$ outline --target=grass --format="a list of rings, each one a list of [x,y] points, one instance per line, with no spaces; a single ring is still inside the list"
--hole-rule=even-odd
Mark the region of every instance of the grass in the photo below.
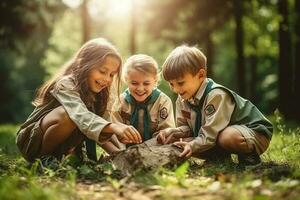
[[[47,199],[132,199],[233,199],[249,200],[253,199],[257,200],[280,199],[300,199],[300,129],[285,126],[280,116],[276,116],[276,130],[268,150],[262,155],[263,165],[253,169],[240,171],[235,165],[227,164],[204,168],[195,160],[191,160],[176,168],[172,169],[162,168],[154,171],[146,172],[140,171],[131,176],[124,177],[114,170],[110,162],[98,163],[90,162],[80,163],[72,156],[68,157],[61,162],[51,162],[47,165],[38,161],[30,165],[21,157],[15,145],[15,135],[18,125],[0,125],[0,199],[20,199],[24,200]]]

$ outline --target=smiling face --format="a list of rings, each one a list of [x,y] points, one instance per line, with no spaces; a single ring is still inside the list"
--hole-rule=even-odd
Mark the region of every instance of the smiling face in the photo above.
[[[114,76],[118,73],[120,65],[120,64],[119,60],[111,56],[108,56],[105,60],[103,64],[95,67],[89,71],[87,80],[89,88],[93,93],[98,93],[105,88],[110,86],[112,83]]]
[[[130,93],[134,98],[137,102],[142,102],[146,100],[151,94],[156,85],[157,81],[156,76],[152,74],[148,73],[144,73],[136,70],[132,70],[127,74],[126,79],[126,81],[128,85],[128,88]]]
[[[173,91],[179,95],[185,100],[187,100],[193,98],[197,92],[200,87],[202,83],[205,78],[205,71],[202,69],[200,69],[198,73],[195,75],[190,74],[192,73],[186,73],[181,77],[177,79],[170,80],[169,83],[170,86]]]

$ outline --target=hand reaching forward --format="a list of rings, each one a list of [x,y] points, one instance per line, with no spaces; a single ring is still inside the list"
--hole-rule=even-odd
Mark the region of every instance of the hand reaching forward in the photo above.
[[[157,140],[158,143],[161,144],[169,144],[174,142],[178,140],[179,140],[179,138],[183,137],[183,132],[180,130],[176,128],[167,128],[163,130],[162,130],[158,133]]]
[[[178,147],[183,149],[183,150],[179,155],[179,157],[185,157],[187,158],[191,156],[193,152],[192,151],[191,144],[188,142],[181,141],[183,140],[181,138],[179,142],[174,142],[174,146],[175,145]]]
[[[134,143],[142,143],[142,139],[140,134],[134,127],[130,125],[126,125],[121,123],[115,123],[113,126],[113,131],[117,137],[120,141],[121,142],[125,144]]]

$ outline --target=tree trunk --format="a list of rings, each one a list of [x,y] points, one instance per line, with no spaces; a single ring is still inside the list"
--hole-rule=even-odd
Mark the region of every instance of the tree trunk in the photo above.
[[[293,75],[291,50],[291,38],[289,30],[288,11],[288,0],[278,0],[278,11],[281,16],[281,20],[279,26],[279,76],[279,108],[282,113],[287,119],[291,119],[293,115],[293,107],[294,103],[292,95],[293,81]]]
[[[251,82],[250,87],[250,99],[255,105],[257,101],[256,89],[257,83],[257,56],[254,54],[250,56],[250,84]]]
[[[295,24],[295,35],[296,39],[295,44],[295,57],[294,55],[295,61],[295,88],[294,92],[296,101],[296,103],[298,102],[299,104],[300,100],[300,1],[298,0],[296,0],[295,3],[295,11],[296,15]],[[298,106],[295,107],[296,111],[296,117],[297,121],[300,121],[300,107]]]
[[[130,38],[129,43],[130,41],[130,51],[131,55],[132,55],[136,53],[136,26],[137,28],[136,23],[137,23],[136,18],[136,11],[135,7],[136,5],[136,1],[134,0],[132,0],[131,15],[131,25]]]
[[[207,69],[208,77],[214,78],[213,77],[214,73],[213,69],[214,53],[214,46],[211,36],[211,31],[208,31],[207,35],[206,36],[206,48],[207,64]]]
[[[83,43],[84,43],[90,39],[91,32],[90,19],[89,13],[88,10],[88,0],[83,0],[83,2],[81,6],[82,22],[82,29],[83,33],[82,37]]]
[[[236,66],[237,71],[236,71],[238,91],[239,94],[244,97],[246,93],[245,94],[246,89],[245,84],[246,79],[245,78],[245,73],[244,44],[243,37],[244,39],[243,24],[242,18],[243,16],[243,1],[239,0],[233,0],[234,6],[234,17],[236,25],[235,34],[235,40],[237,57]]]

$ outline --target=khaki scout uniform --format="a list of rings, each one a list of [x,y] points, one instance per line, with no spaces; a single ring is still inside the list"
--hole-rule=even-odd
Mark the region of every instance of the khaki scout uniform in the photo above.
[[[150,135],[153,137],[157,135],[159,131],[168,128],[175,128],[175,123],[173,109],[172,101],[167,95],[160,91],[160,93],[157,99],[153,104],[149,104],[147,107],[150,118],[149,127],[150,125]],[[113,111],[111,115],[111,122],[120,122],[129,125],[131,124],[130,121],[135,106],[129,103],[125,100],[126,92],[125,92],[120,95],[120,100],[115,101],[115,103],[113,107]],[[140,109],[138,112],[138,122],[136,128],[142,136],[144,132],[144,110]]]
[[[242,98],[232,91],[214,82],[210,79],[205,79],[195,96],[193,100],[186,101],[179,96],[176,102],[176,122],[178,127],[187,135],[194,135],[195,139],[190,142],[193,152],[203,152],[211,148],[215,145],[219,133],[227,127],[230,126],[237,129],[244,136],[249,147],[254,146],[258,154],[263,153],[267,148],[271,139],[273,130],[272,125],[254,105],[249,101]],[[197,116],[196,112],[192,109],[191,105],[197,106],[202,98],[204,100],[202,108],[200,108],[201,112],[201,123],[199,132],[193,133],[195,129]],[[208,87],[209,81],[212,89],[209,93],[204,95],[207,85]]]
[[[50,92],[52,96],[50,101],[46,104],[41,105],[35,108],[24,124],[22,124],[17,134],[16,143],[22,154],[28,161],[32,161],[39,156],[43,135],[43,133],[40,127],[40,123],[42,118],[54,109],[60,106],[62,106],[68,114],[70,118],[76,125],[80,132],[88,138],[94,141],[100,142],[102,143],[106,141],[111,138],[107,136],[105,137],[100,134],[103,128],[110,123],[101,117],[90,111],[88,109],[80,97],[79,93],[73,90],[75,84],[73,79],[69,75],[57,83],[56,87]]]

